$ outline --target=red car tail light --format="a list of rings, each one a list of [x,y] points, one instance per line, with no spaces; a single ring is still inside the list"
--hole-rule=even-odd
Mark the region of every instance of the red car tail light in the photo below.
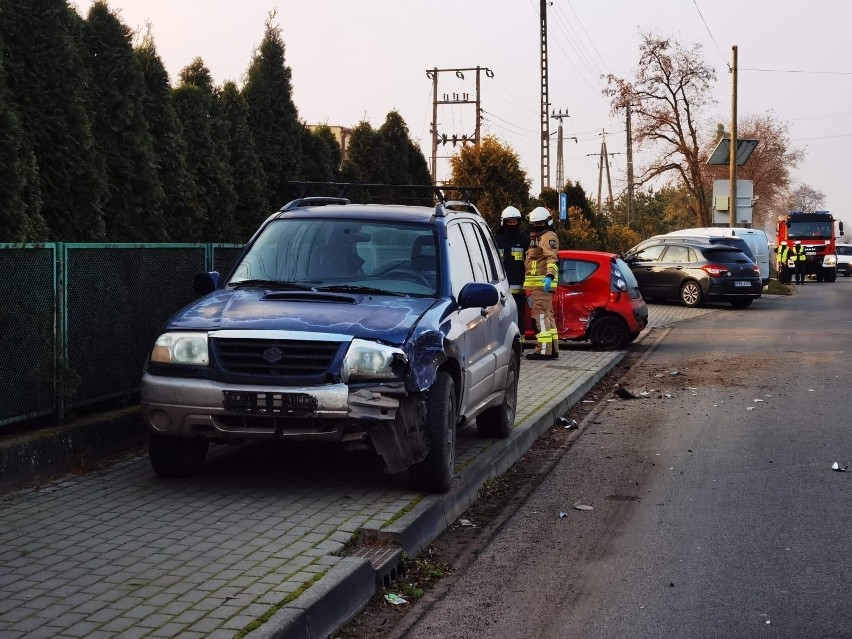
[[[725,266],[718,264],[711,264],[713,263],[702,266],[701,268],[712,277],[721,277],[729,275],[729,270]]]

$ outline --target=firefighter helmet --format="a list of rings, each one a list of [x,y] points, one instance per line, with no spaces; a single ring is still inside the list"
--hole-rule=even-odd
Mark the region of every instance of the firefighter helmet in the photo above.
[[[532,225],[538,222],[547,222],[548,226],[552,226],[552,218],[550,212],[544,207],[539,206],[532,210],[529,216],[529,220]]]
[[[512,206],[507,206],[503,211],[501,215],[501,221],[504,222],[508,219],[516,219],[520,221],[522,217],[521,213],[516,207]]]

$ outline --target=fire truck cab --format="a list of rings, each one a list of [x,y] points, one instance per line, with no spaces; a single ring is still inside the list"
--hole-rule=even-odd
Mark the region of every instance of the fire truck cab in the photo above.
[[[780,248],[785,245],[791,247],[795,241],[800,241],[805,250],[806,259],[805,266],[805,275],[812,275],[820,282],[835,282],[837,275],[836,241],[838,236],[835,232],[835,218],[827,211],[817,211],[810,213],[795,211],[779,219],[776,225],[776,250],[780,256]],[[838,221],[839,236],[844,236],[843,223]],[[779,274],[783,272],[783,265],[779,265]]]

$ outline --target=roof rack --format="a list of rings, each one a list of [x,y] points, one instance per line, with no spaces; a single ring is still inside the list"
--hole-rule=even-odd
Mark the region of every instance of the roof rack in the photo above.
[[[423,196],[417,197],[416,192],[432,195],[440,203],[445,205],[450,202],[444,192],[453,192],[461,194],[462,204],[474,205],[475,195],[485,190],[481,187],[450,185],[411,185],[368,183],[317,182],[305,181],[293,181],[288,183],[294,191],[295,200],[305,199],[312,193],[317,193],[328,199],[343,198],[351,191],[368,192],[371,196],[373,191],[400,191],[408,193],[396,198],[400,200],[423,199]]]
[[[351,203],[349,199],[333,197],[303,197],[291,201],[284,205],[278,212],[285,212],[297,208],[307,206],[347,205]]]

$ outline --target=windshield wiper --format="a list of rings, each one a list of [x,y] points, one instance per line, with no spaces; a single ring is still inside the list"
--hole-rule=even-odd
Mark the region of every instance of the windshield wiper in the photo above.
[[[408,294],[370,287],[354,285],[329,285],[327,286],[317,287],[315,291],[344,292],[353,292],[371,294],[379,294],[384,295],[408,297]]]
[[[242,286],[269,288],[284,290],[302,290],[309,291],[314,289],[309,286],[286,281],[259,279],[247,279],[229,283],[235,288],[244,287]]]

